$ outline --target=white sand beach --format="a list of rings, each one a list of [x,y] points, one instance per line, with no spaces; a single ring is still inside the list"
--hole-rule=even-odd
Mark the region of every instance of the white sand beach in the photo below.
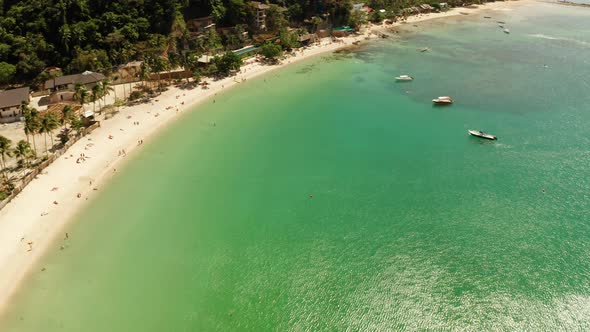
[[[288,64],[317,55],[335,51],[340,48],[350,46],[354,41],[366,39],[372,29],[380,29],[380,25],[365,29],[361,36],[341,38],[343,42],[333,43],[326,37],[321,46],[313,46],[286,59],[279,65],[248,64],[235,76],[217,81],[209,80],[209,89],[204,90],[200,88],[188,90],[172,87],[157,98],[152,103],[120,108],[119,114],[105,121],[101,121],[101,127],[76,143],[24,189],[16,198],[0,211],[0,308],[8,303],[10,299],[28,273],[37,271],[35,262],[49,249],[59,249],[55,241],[65,237],[68,222],[103,189],[106,181],[113,176],[124,161],[133,158],[134,153],[150,142],[154,134],[189,111],[199,111],[196,105],[237,84],[247,84],[248,80]],[[427,14],[408,18],[407,22],[412,23],[437,18],[460,15],[461,12],[474,14],[481,10],[505,10],[517,3],[525,3],[523,2],[498,2],[480,6],[476,9],[458,8],[439,14]],[[82,153],[86,156],[85,161],[77,162]]]

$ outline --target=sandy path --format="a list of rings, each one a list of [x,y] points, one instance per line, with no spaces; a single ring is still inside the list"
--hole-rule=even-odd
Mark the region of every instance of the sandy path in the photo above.
[[[0,211],[0,309],[6,304],[28,272],[33,270],[36,261],[52,246],[59,246],[54,240],[65,237],[65,225],[96,193],[100,192],[105,180],[110,178],[119,164],[130,157],[136,149],[142,148],[138,141],[143,140],[147,143],[152,135],[171,122],[196,104],[221,91],[227,89],[243,79],[248,80],[282,66],[266,66],[255,63],[245,66],[237,76],[215,82],[210,80],[210,88],[206,90],[198,88],[191,90],[182,90],[174,87],[165,92],[152,103],[120,108],[120,113],[111,119],[102,122],[102,126],[76,143],[24,189],[19,196]],[[320,54],[332,51],[351,44],[354,40],[362,40],[368,34],[367,29],[363,36],[343,38],[344,43],[330,43],[327,38],[322,42],[322,46],[314,46],[284,61],[283,64],[291,63]],[[407,23],[457,15],[461,12],[475,12],[481,9],[504,9],[514,2],[506,3],[501,2],[482,6],[477,10],[461,8],[440,14],[430,14],[410,18]],[[85,161],[77,163],[77,159],[82,153],[87,157]],[[125,149],[126,156],[118,153]]]

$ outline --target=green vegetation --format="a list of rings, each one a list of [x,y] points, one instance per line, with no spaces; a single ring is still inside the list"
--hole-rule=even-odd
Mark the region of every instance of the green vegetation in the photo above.
[[[219,75],[225,76],[229,75],[233,71],[239,70],[243,62],[241,57],[230,51],[227,51],[223,56],[219,57],[215,57],[213,61]]]
[[[279,57],[281,57],[283,53],[281,46],[274,43],[268,42],[267,42],[261,46],[260,53],[270,62],[277,62]]]
[[[6,157],[7,157],[11,156],[12,152],[10,146],[11,148],[12,141],[9,139],[5,137],[0,135],[0,170],[2,173],[5,181],[9,180],[8,179],[5,171],[6,165]]]
[[[0,62],[0,84],[6,84],[10,82],[13,78],[16,72],[16,66],[10,64],[5,62]]]
[[[11,83],[32,83],[37,87],[45,80],[56,74],[43,71],[47,66],[57,66],[63,69],[64,74],[77,73],[89,70],[109,74],[114,66],[134,60],[145,60],[153,73],[181,66],[193,69],[185,62],[187,58],[207,53],[214,54],[242,47],[256,35],[263,36],[257,41],[265,41],[279,36],[283,49],[289,50],[299,45],[296,33],[289,32],[288,27],[300,27],[299,33],[313,32],[330,27],[348,25],[358,27],[368,19],[375,22],[398,15],[400,9],[425,3],[437,6],[437,2],[422,0],[399,1],[389,0],[371,0],[365,4],[375,9],[387,9],[386,15],[376,11],[369,16],[358,11],[351,11],[353,0],[324,0],[312,1],[290,0],[272,0],[266,14],[266,30],[258,30],[256,9],[244,0],[13,0],[1,0],[0,5],[0,85]],[[187,21],[211,15],[216,28],[201,30],[196,34],[187,27]],[[481,0],[461,1],[453,0],[448,2],[450,6],[466,3],[480,3]],[[228,69],[222,64],[222,74]]]
[[[214,50],[235,48],[243,44],[247,38],[246,31],[251,35],[257,33],[255,21],[256,10],[244,0],[145,0],[139,1],[118,0],[114,1],[98,0],[5,0],[0,2],[0,84],[11,82],[29,82],[37,78],[38,83],[49,77],[42,70],[50,65],[63,68],[65,73],[75,73],[87,70],[108,72],[113,66],[137,59],[156,59],[160,56],[168,58],[170,54],[179,54],[182,49],[201,54]],[[329,13],[333,24],[346,23],[351,2],[346,0],[305,3],[297,0],[290,0],[272,4],[267,14],[267,26],[269,32],[275,33],[288,26],[290,21],[301,26],[304,19],[320,13]],[[236,27],[233,34],[221,37],[215,29],[209,29],[203,37],[195,38],[188,32],[186,20],[212,15],[217,28]],[[160,67],[156,61],[155,67]]]

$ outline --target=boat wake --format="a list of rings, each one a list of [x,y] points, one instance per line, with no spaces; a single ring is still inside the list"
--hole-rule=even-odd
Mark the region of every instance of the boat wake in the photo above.
[[[563,37],[558,37],[550,36],[542,34],[529,34],[528,36],[535,38],[550,40],[555,41],[560,41],[578,45],[588,47],[590,47],[590,42],[574,39]]]

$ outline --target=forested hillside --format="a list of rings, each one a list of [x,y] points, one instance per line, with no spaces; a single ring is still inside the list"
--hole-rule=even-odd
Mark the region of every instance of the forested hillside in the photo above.
[[[238,32],[246,30],[251,34],[255,32],[252,23],[256,14],[251,6],[243,0],[4,0],[0,0],[0,84],[24,82],[34,80],[41,81],[44,77],[38,77],[45,67],[54,66],[62,67],[65,73],[78,72],[85,70],[102,70],[135,59],[142,59],[146,53],[166,55],[189,50],[197,54],[229,44],[236,39],[231,36],[220,37],[215,31],[204,38],[194,39],[187,31],[185,21],[212,14],[217,28],[242,25]],[[319,23],[327,19],[333,24],[348,24],[352,0],[279,0],[268,13],[269,30],[278,30],[287,25],[302,26],[304,21]],[[413,1],[373,0],[368,5],[386,7],[410,5]]]

